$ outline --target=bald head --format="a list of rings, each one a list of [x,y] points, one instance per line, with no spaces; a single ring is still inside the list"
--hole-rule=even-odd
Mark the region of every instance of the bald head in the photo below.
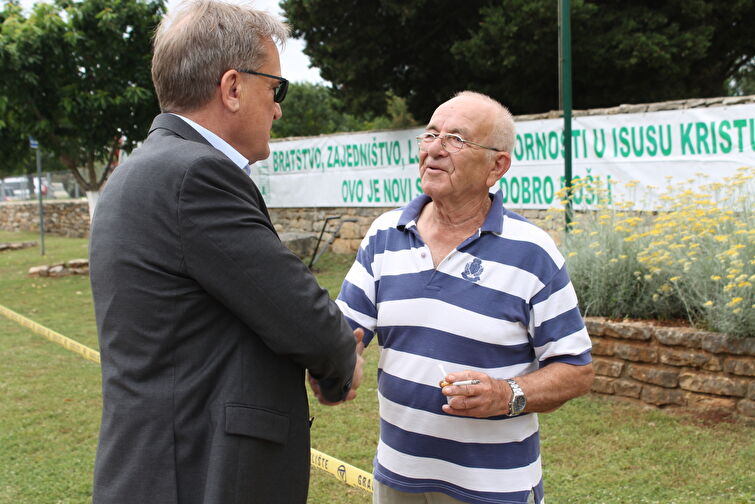
[[[464,106],[465,102],[480,110],[484,117],[479,119],[491,123],[485,126],[489,128],[487,139],[482,140],[486,144],[503,150],[509,153],[513,152],[515,141],[515,126],[513,117],[509,110],[499,102],[489,96],[479,93],[471,91],[462,91],[440,106],[451,104]]]

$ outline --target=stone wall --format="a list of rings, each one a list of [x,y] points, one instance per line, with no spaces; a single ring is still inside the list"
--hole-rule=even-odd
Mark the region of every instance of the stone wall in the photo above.
[[[74,237],[84,237],[89,235],[89,216],[87,200],[43,200],[45,232],[55,235]],[[6,231],[39,231],[38,201],[13,201],[0,203],[0,229]]]
[[[665,327],[646,322],[617,322],[597,317],[587,318],[587,327],[593,343],[593,355],[596,377],[592,392],[625,398],[662,408],[669,407],[712,413],[722,416],[736,414],[755,419],[755,338],[738,338],[691,328]]]

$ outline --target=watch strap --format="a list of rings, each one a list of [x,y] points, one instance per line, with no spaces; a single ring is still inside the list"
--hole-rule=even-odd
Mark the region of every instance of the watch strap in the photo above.
[[[520,414],[523,410],[526,403],[526,399],[523,391],[516,381],[513,379],[506,379],[506,381],[512,390],[512,394],[508,406],[509,408],[508,412],[508,416],[516,416]],[[520,409],[515,410],[516,405],[521,402],[525,402]],[[520,398],[522,400],[516,400]]]

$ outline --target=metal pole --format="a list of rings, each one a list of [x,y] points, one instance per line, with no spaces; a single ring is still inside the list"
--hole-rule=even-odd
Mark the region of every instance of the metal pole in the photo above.
[[[38,195],[39,209],[40,229],[41,255],[45,255],[45,248],[44,237],[45,233],[44,222],[44,212],[42,190],[42,172],[41,149],[37,147],[36,152],[37,178],[38,178],[38,189],[37,191]]]
[[[564,121],[564,175],[567,199],[565,211],[565,228],[568,233],[572,218],[572,116],[572,86],[571,63],[570,20],[570,7],[569,0],[559,0],[559,30],[560,34],[559,57],[559,73],[561,77],[560,96],[560,103]]]

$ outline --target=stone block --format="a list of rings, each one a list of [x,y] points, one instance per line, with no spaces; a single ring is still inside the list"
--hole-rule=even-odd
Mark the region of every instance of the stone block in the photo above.
[[[592,338],[592,355],[614,356],[614,347],[615,343],[601,338]]]
[[[624,367],[624,362],[617,360],[613,360],[597,357],[593,359],[593,366],[596,375],[615,377],[619,377]]]
[[[48,276],[48,266],[42,265],[44,266],[41,266],[31,267],[28,272],[29,277],[30,276],[35,276],[44,277]]]
[[[673,366],[682,367],[688,367],[703,368],[714,356],[703,352],[692,350],[682,349],[678,349],[662,347],[659,351],[659,359],[661,363]]]
[[[341,239],[336,239],[332,246],[331,250],[335,253],[340,254],[355,255],[362,240],[356,239],[347,239],[339,238]]]
[[[755,358],[751,357],[730,357],[725,359],[723,369],[726,373],[744,376],[755,377]]]
[[[614,355],[629,361],[640,362],[654,363],[658,361],[658,354],[657,350],[647,345],[623,343],[614,343]]]
[[[606,335],[614,338],[634,340],[646,341],[651,339],[651,332],[650,328],[647,324],[634,322],[607,322],[605,326],[604,333]]]
[[[695,392],[699,392],[726,396],[743,397],[747,396],[749,381],[743,378],[734,378],[708,373],[690,371],[680,373],[679,378],[679,386],[683,389]]]
[[[750,400],[746,399],[742,399],[737,404],[737,412],[751,418],[755,418],[755,401]]]
[[[708,411],[712,410],[723,411],[730,413],[736,410],[737,400],[733,398],[725,398],[714,396],[699,394],[692,392],[685,392],[684,396],[687,407],[703,411]]]
[[[753,400],[755,400],[755,381],[752,381],[748,386],[747,398]]]
[[[89,263],[87,259],[72,259],[74,260],[67,261],[65,264],[66,267],[71,268],[84,268],[89,266]]]
[[[585,320],[585,325],[588,333],[591,337],[604,336],[605,327],[606,319],[603,317],[586,317]]]
[[[707,363],[703,365],[702,369],[715,372],[719,372],[723,370],[723,359],[721,356],[717,356],[713,355]]]
[[[676,388],[678,385],[678,380],[679,374],[678,370],[666,368],[633,364],[628,367],[629,376],[640,381],[668,388]]]
[[[684,396],[682,391],[678,389],[670,389],[648,385],[643,387],[640,398],[644,402],[658,406],[677,405],[681,406],[685,404]]]
[[[53,277],[59,277],[68,275],[69,273],[65,266],[61,264],[57,264],[49,267],[48,272],[48,276]]]
[[[736,337],[718,333],[708,333],[703,336],[702,347],[703,349],[713,353],[726,353],[738,355],[744,355],[755,356],[755,337],[746,338]]]
[[[596,376],[593,382],[592,387],[592,391],[600,393],[609,394],[614,394],[614,379],[602,376]]]
[[[344,222],[339,232],[339,237],[347,239],[360,239],[364,236],[357,222]]]
[[[657,341],[661,344],[675,346],[682,346],[692,348],[700,348],[703,336],[706,332],[688,328],[674,327],[656,327],[653,332]]]
[[[614,393],[621,396],[635,398],[635,399],[640,398],[643,389],[643,385],[639,383],[635,382],[631,380],[616,380],[614,383]]]

